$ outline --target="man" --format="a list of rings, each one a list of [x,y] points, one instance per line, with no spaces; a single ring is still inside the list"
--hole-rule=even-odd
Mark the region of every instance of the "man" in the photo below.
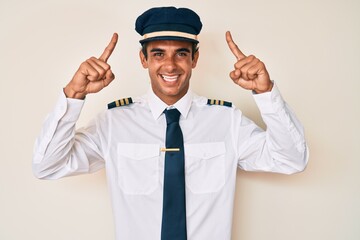
[[[136,31],[142,35],[140,57],[142,66],[148,70],[152,87],[143,97],[122,99],[108,104],[108,110],[97,117],[85,128],[74,130],[87,94],[98,92],[110,84],[115,77],[107,61],[115,48],[118,38],[116,33],[100,58],[93,57],[83,62],[71,81],[67,85],[54,110],[49,116],[36,143],[33,164],[34,173],[38,178],[53,179],[79,174],[93,172],[105,167],[111,191],[116,230],[116,239],[121,240],[185,240],[231,240],[231,226],[237,167],[249,171],[265,171],[289,174],[301,171],[305,168],[308,156],[302,127],[282,98],[276,86],[271,80],[264,64],[254,56],[245,56],[233,41],[230,32],[226,32],[226,40],[230,49],[237,59],[230,77],[239,86],[252,91],[267,128],[264,132],[229,102],[208,99],[198,96],[188,89],[192,71],[196,66],[199,55],[197,35],[201,32],[202,24],[197,14],[190,9],[167,7],[149,9],[136,20]]]

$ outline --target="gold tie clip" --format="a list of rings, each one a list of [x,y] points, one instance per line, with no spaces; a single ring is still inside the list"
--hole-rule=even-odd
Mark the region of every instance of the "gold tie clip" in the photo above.
[[[180,148],[160,148],[160,151],[163,152],[175,152],[180,151]]]

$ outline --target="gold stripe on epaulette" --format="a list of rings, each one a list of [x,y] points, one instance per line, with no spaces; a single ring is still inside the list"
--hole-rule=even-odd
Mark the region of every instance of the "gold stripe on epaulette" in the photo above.
[[[132,98],[122,98],[124,99],[120,99],[108,104],[108,109],[111,109],[117,107],[129,105],[133,103]]]
[[[232,103],[230,102],[224,101],[222,100],[208,99],[207,104],[210,105],[218,105],[223,106],[232,107]]]

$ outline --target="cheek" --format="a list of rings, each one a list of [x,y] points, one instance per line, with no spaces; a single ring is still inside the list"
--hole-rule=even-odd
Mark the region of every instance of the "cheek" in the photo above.
[[[154,72],[156,72],[159,68],[160,65],[155,63],[156,62],[151,61],[153,62],[149,62],[148,60],[147,67],[149,70],[149,71]]]

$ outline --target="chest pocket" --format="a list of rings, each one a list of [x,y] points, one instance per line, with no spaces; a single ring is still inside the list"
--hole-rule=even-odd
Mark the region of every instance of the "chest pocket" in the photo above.
[[[118,143],[117,152],[118,150],[118,161],[117,165],[118,169],[118,182],[121,189],[126,194],[146,195],[152,193],[159,185],[159,167],[160,145],[156,144],[144,144],[122,143]]]
[[[225,182],[225,156],[226,150],[224,142],[216,142],[213,143],[189,144],[185,145],[186,179],[186,184],[189,189],[194,193],[200,194],[207,193],[217,192],[224,186]]]

